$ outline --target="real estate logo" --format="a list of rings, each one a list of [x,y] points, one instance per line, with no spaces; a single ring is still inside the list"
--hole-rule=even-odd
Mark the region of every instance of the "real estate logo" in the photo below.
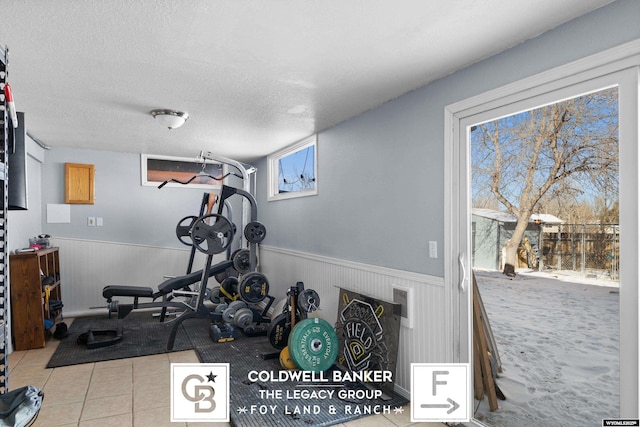
[[[468,422],[470,417],[467,402],[469,379],[469,363],[446,364],[412,363],[411,368],[411,422],[444,422],[449,421]]]
[[[204,421],[215,422],[229,422],[229,363],[206,364],[202,363],[171,363],[171,422],[200,422]]]

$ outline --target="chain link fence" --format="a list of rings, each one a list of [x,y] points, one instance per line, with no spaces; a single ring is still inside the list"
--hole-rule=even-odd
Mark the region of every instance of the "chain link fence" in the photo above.
[[[612,280],[619,280],[619,224],[560,224],[548,228],[542,232],[542,261],[545,269],[570,270],[579,272],[588,277],[608,277]]]

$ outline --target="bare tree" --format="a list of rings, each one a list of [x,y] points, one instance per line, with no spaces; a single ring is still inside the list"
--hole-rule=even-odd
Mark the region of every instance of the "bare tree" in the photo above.
[[[545,195],[556,195],[566,200],[571,199],[592,198],[604,192],[617,194],[618,182],[618,139],[617,88],[611,88],[479,125],[472,129],[471,140],[474,197],[482,198],[488,193],[495,197],[506,210],[517,217],[516,229],[506,244],[505,274],[514,276],[517,257],[517,251],[532,214]]]

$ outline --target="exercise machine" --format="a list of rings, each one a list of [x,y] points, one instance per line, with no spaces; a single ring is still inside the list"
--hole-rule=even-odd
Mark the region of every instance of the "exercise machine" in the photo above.
[[[103,296],[108,300],[109,312],[118,311],[118,321],[116,330],[89,331],[81,336],[79,342],[86,344],[90,349],[112,345],[122,340],[123,332],[123,320],[133,309],[146,308],[162,308],[161,322],[168,307],[184,309],[183,313],[175,320],[168,340],[167,349],[172,350],[179,326],[186,320],[194,318],[208,318],[215,322],[232,322],[241,327],[245,327],[270,321],[268,311],[274,299],[269,294],[269,285],[267,277],[257,271],[257,244],[266,237],[266,228],[257,221],[257,208],[255,200],[251,194],[243,190],[223,185],[219,201],[218,213],[208,213],[196,219],[189,219],[189,231],[185,233],[186,226],[180,222],[177,228],[178,238],[189,236],[193,250],[197,249],[207,255],[204,269],[167,280],[158,286],[157,292],[149,287],[113,285],[106,286],[103,290]],[[237,194],[247,199],[251,208],[250,215],[251,221],[246,225],[243,233],[248,243],[249,249],[239,249],[231,258],[213,265],[213,256],[228,250],[236,232],[236,226],[221,213],[229,197]],[[232,299],[237,300],[229,304],[205,304],[211,293],[207,286],[209,277],[223,275],[230,277],[229,271],[240,269],[236,284],[232,292]],[[132,297],[134,302],[129,304],[118,304],[112,299],[117,296]],[[258,303],[262,303],[266,298],[267,302],[260,310],[256,308]],[[193,254],[190,258],[188,272],[192,268]],[[152,302],[139,302],[143,298],[149,298]],[[189,287],[198,284],[194,291]],[[212,205],[207,198],[208,207]]]
[[[215,322],[232,322],[240,326],[248,326],[254,323],[270,322],[270,318],[267,314],[270,307],[274,300],[269,294],[269,284],[266,276],[257,271],[257,246],[266,236],[266,228],[257,219],[257,205],[254,197],[247,191],[229,186],[223,185],[220,196],[220,204],[217,212],[221,212],[222,205],[229,198],[237,194],[243,197],[250,206],[250,220],[244,228],[243,235],[248,243],[249,249],[241,249],[233,256],[231,261],[235,267],[240,267],[240,274],[235,290],[241,301],[235,300],[228,304],[219,304],[213,308],[200,303],[195,310],[186,311],[175,320],[168,340],[167,349],[172,350],[179,326],[186,320],[198,318],[208,318]],[[215,253],[221,246],[215,242],[220,233],[216,227],[217,221],[210,226],[207,222],[207,217],[213,215],[221,218],[221,214],[210,214],[198,219],[191,229],[191,237],[194,247],[207,255],[204,271],[211,265]],[[203,275],[200,289],[199,300],[204,301],[208,278]],[[241,305],[245,304],[252,305],[260,303],[267,298],[268,302],[261,311]],[[235,232],[231,227],[230,232]]]

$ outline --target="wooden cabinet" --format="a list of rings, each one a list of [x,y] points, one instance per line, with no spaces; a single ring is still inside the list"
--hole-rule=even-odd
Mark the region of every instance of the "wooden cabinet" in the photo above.
[[[94,165],[88,164],[65,163],[65,204],[94,204],[94,183],[95,169]]]
[[[15,350],[24,350],[44,347],[51,329],[62,312],[61,302],[62,302],[60,279],[59,249],[54,247],[31,252],[10,255],[10,275],[12,326]]]

